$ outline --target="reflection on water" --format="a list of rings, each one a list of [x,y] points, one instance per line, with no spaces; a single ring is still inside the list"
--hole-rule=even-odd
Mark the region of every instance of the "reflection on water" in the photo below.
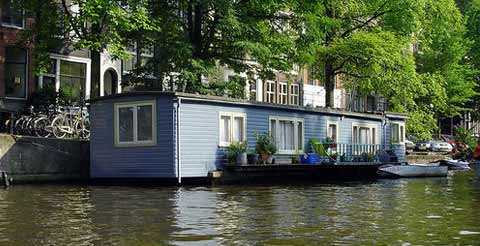
[[[203,245],[351,245],[477,245],[480,241],[480,170],[452,173],[446,178],[383,180],[372,182],[244,186],[186,187],[135,187],[113,186],[44,185],[39,186],[19,185],[0,191],[0,245]]]

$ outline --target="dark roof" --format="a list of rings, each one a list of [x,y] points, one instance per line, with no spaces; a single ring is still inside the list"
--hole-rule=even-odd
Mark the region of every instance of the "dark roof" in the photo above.
[[[89,100],[90,103],[94,103],[107,100],[135,96],[166,96],[175,97],[187,100],[191,100],[206,101],[231,104],[240,105],[251,106],[266,107],[280,109],[285,109],[309,112],[315,112],[336,115],[340,115],[376,119],[382,119],[385,117],[399,119],[406,119],[410,117],[406,114],[389,112],[385,114],[362,113],[346,111],[347,110],[329,108],[319,107],[314,108],[312,107],[276,104],[254,101],[243,99],[238,99],[225,97],[205,95],[200,95],[187,93],[175,92],[153,91],[131,91],[133,92],[128,92],[117,94],[96,98]]]

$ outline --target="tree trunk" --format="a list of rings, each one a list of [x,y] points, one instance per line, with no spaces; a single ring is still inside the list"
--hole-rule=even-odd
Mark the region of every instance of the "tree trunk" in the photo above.
[[[334,100],[335,78],[334,59],[327,55],[324,66],[324,73],[326,97],[326,107],[334,107]],[[329,0],[324,0],[324,4],[326,11],[326,16],[334,21],[335,18],[335,13],[334,8]],[[325,41],[325,46],[328,46],[332,42],[335,35],[335,29],[333,28],[327,31]]]
[[[96,50],[90,50],[91,60],[91,75],[90,94],[90,98],[95,98],[100,96],[100,87],[101,71],[100,67],[101,65],[100,56],[100,52]],[[83,90],[85,90],[85,85],[81,85],[83,86]]]
[[[335,73],[332,62],[329,58],[326,62],[325,65],[325,81],[326,101],[326,107],[334,107],[334,99],[335,79]]]

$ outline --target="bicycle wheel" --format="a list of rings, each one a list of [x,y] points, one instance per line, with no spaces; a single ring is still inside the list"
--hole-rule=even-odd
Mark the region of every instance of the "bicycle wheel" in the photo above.
[[[51,124],[52,128],[52,132],[55,137],[58,138],[64,138],[67,134],[68,133],[64,130],[65,126],[65,120],[63,116],[59,116],[55,117]]]
[[[23,123],[23,122],[25,118],[23,116],[19,118],[15,121],[14,128],[14,134],[18,135],[22,135],[23,131],[22,127]]]
[[[88,120],[86,118],[85,120],[81,119],[76,121],[74,127],[75,135],[82,139],[89,139],[90,135],[90,124]]]
[[[47,129],[50,124],[48,123],[50,123],[47,117],[43,116],[38,118],[37,118],[34,123],[34,131],[36,136],[39,137],[45,138],[49,137],[51,133],[47,130]]]

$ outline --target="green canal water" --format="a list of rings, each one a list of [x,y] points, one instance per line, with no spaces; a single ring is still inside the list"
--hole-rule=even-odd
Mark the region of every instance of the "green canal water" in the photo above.
[[[68,185],[17,185],[0,191],[0,245],[403,245],[480,245],[480,169],[470,171],[450,173],[447,178],[437,178],[382,180],[366,182],[350,182],[319,184],[259,185],[193,187]]]

